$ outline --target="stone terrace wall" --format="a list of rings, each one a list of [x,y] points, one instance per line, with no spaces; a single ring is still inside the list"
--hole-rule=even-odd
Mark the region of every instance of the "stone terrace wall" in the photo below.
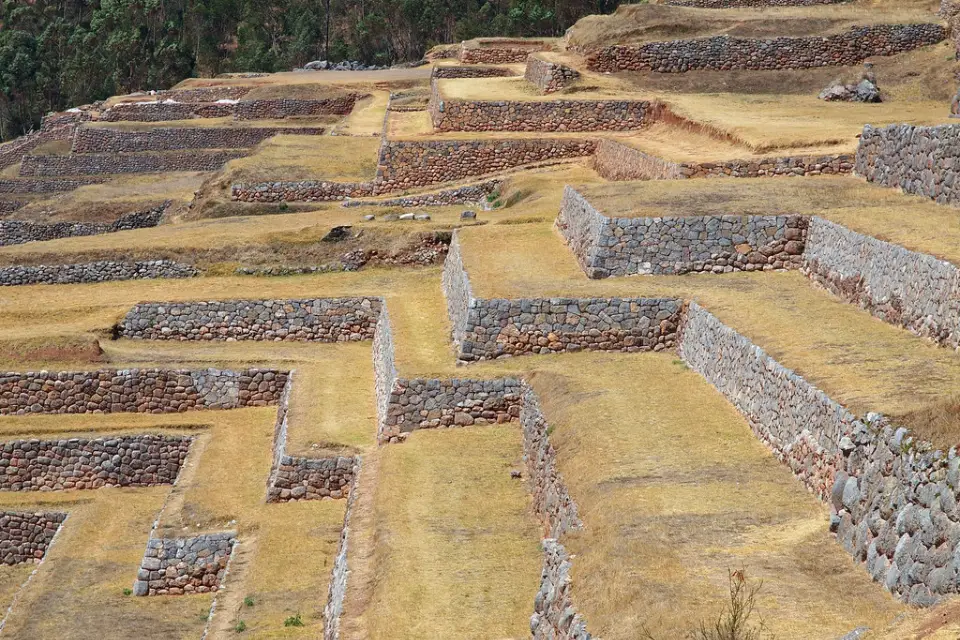
[[[321,181],[300,181],[292,182],[278,181],[276,182],[250,183],[240,183],[231,185],[231,200],[242,202],[307,202],[340,201],[352,198],[369,197],[375,195],[374,182],[356,183],[344,183]]]
[[[4,214],[11,213],[18,210],[23,207],[28,203],[20,201],[10,201],[0,200],[0,214]]]
[[[454,231],[443,268],[441,285],[445,297],[448,314],[451,323],[453,343],[462,351],[462,344],[465,340],[470,316],[473,312],[473,308],[477,303],[473,295],[468,275],[463,264],[458,232]]]
[[[34,513],[11,511],[0,511],[0,562],[7,565],[14,565],[24,563],[40,563],[52,543],[57,532],[67,517],[67,513],[51,512],[40,512]]]
[[[486,203],[487,196],[498,191],[502,188],[504,181],[499,179],[495,179],[472,185],[464,186],[432,193],[416,194],[383,200],[350,200],[343,202],[343,207],[374,206],[411,208],[413,207],[442,206],[460,204],[471,204],[482,205]]]
[[[86,178],[56,179],[29,178],[11,179],[6,180],[0,179],[0,193],[15,193],[19,194],[36,193],[49,193],[73,190],[83,186],[104,183],[105,178]]]
[[[799,6],[810,6],[845,3],[850,0],[666,0],[663,4],[675,6],[724,9],[749,7],[753,8]]]
[[[342,96],[324,99],[290,99],[286,98],[276,99],[248,100],[236,102],[235,117],[239,120],[250,120],[279,119],[297,116],[335,115],[347,115],[352,111],[358,99],[365,97],[365,94],[352,93]]]
[[[900,598],[916,605],[931,605],[939,595],[957,593],[958,566],[954,559],[957,548],[960,518],[955,507],[960,480],[960,460],[953,449],[946,455],[912,439],[905,428],[896,429],[874,413],[863,422],[801,377],[786,368],[695,303],[690,303],[681,331],[680,356],[729,399],[744,416],[756,434],[821,499],[829,502],[832,510],[831,528],[836,530],[838,540],[859,562],[864,562],[871,576]]]
[[[75,223],[65,222],[45,224],[16,220],[0,220],[0,247],[36,241],[45,241],[69,237],[86,236],[145,228],[157,226],[171,203],[169,201],[159,206],[123,215],[111,224],[95,223]]]
[[[532,640],[591,640],[591,634],[587,632],[585,620],[577,612],[572,598],[570,573],[572,566],[571,557],[563,545],[556,540],[548,538],[541,541],[544,554],[544,563],[541,575],[541,585],[535,600],[535,611],[531,618],[530,624]]]
[[[663,106],[658,102],[634,100],[562,100],[540,101],[478,101],[446,100],[440,95],[437,82],[433,80],[431,97],[428,106],[433,126],[436,131],[622,131],[642,128],[659,119]]]
[[[481,46],[471,46],[466,43],[461,47],[458,57],[459,61],[466,64],[507,64],[524,62],[531,53],[539,51],[548,51],[553,48],[548,42],[536,43],[517,41],[505,41],[495,44],[491,43]]]
[[[357,487],[359,470],[357,468],[357,474],[354,478],[345,511],[344,520],[329,583],[328,596],[323,612],[324,627],[323,632],[323,640],[340,640],[340,623],[347,591],[347,581],[349,574],[348,560],[351,516],[358,491]],[[356,460],[358,468],[361,462],[359,456]]]
[[[337,342],[367,340],[372,339],[382,305],[382,299],[369,297],[351,298],[325,298],[290,300],[237,300],[171,303],[140,303],[128,312],[119,327],[119,336],[134,339],[192,340],[248,340]]]
[[[236,532],[199,535],[191,538],[174,538],[150,539],[133,589],[135,596],[174,595],[215,592],[219,589],[225,574],[233,547],[236,543]]]
[[[455,379],[451,380],[401,379],[396,380],[390,392],[385,420],[380,426],[379,438],[381,442],[394,441],[417,429],[504,423],[518,419],[520,414],[522,394],[521,382],[515,379],[505,378],[490,380],[475,380]]]
[[[129,280],[136,279],[187,278],[199,275],[199,271],[192,266],[167,260],[130,262],[102,261],[88,263],[48,265],[0,267],[0,286],[15,286],[41,284],[71,284]]]
[[[891,55],[938,43],[946,38],[946,30],[940,24],[910,24],[906,25],[875,25],[854,27],[844,33],[826,36],[784,37],[756,39],[721,36],[698,39],[656,42],[640,45],[616,45],[603,48],[587,56],[587,66],[591,71],[612,72],[627,70],[678,73],[699,69],[718,70],[769,70],[802,69],[829,66],[855,65],[872,56]]]
[[[575,69],[559,63],[552,62],[537,54],[532,54],[527,58],[524,78],[533,85],[543,94],[553,93],[562,89],[579,78],[580,74]]]
[[[380,319],[377,324],[373,342],[373,361],[375,376],[375,389],[377,408],[378,437],[381,441],[388,440],[392,437],[385,434],[390,408],[391,395],[398,376],[395,364],[392,331],[386,306],[381,309]],[[394,431],[393,437],[399,436],[399,432]]]
[[[804,270],[809,276],[846,301],[856,304],[882,319],[947,346],[960,347],[960,269],[951,263],[858,233],[818,217],[812,217],[804,257]]]
[[[325,130],[321,127],[192,127],[154,128],[147,131],[133,131],[100,127],[85,127],[79,129],[74,139],[72,154],[185,150],[183,149],[232,149],[253,147],[271,137],[278,135],[322,135]]]
[[[29,133],[25,135],[0,145],[0,170],[21,161],[32,150],[47,141],[69,139],[74,133],[75,125],[70,124],[46,128],[39,131]]]
[[[211,87],[205,87],[182,89],[176,89],[158,92],[158,95],[165,99],[173,100],[179,102],[215,102],[221,100],[238,100],[244,97],[251,91],[252,87],[213,86]]]
[[[853,171],[855,159],[850,153],[824,156],[792,156],[729,160],[716,163],[675,163],[646,153],[617,141],[603,138],[598,144],[592,167],[605,179],[614,180],[677,179],[712,177],[750,177],[802,176],[836,174],[847,174]]]
[[[679,274],[691,272],[727,273],[737,271],[789,269],[801,267],[808,222],[806,217],[798,215],[778,216],[687,216],[620,218],[608,218],[599,213],[582,195],[567,186],[557,224],[588,276],[592,278],[636,274]]]
[[[157,173],[179,171],[215,171],[231,160],[243,157],[248,153],[242,150],[194,150],[162,153],[107,153],[68,155],[34,155],[25,157],[21,165],[20,174],[24,176],[67,176],[136,173]]]
[[[210,369],[199,370],[135,369],[78,372],[9,372],[0,374],[0,415],[139,412],[144,413],[165,413],[199,409],[226,409],[277,404],[288,376],[286,371],[263,369],[251,369],[236,371]]]
[[[93,439],[79,438],[52,440],[16,440],[0,443],[0,463],[6,472],[0,476],[0,491],[49,491],[95,489],[110,486],[150,486],[174,484],[186,459],[193,439],[189,436],[129,435]]]
[[[377,193],[409,189],[499,172],[516,167],[541,162],[590,156],[595,148],[595,142],[590,140],[561,138],[543,138],[537,139],[399,141],[388,141],[382,146],[377,176]]]
[[[875,128],[867,124],[863,129],[856,156],[856,172],[870,181],[889,187],[898,187],[906,192],[934,199],[937,203],[957,205],[960,201],[960,183],[958,169],[955,158],[960,154],[960,125],[945,125],[929,127],[906,125],[892,125],[882,128]]]
[[[431,74],[431,78],[478,78],[501,77],[511,77],[515,75],[513,71],[507,68],[491,66],[441,66],[439,67],[434,67]]]
[[[184,102],[164,101],[162,102],[134,103],[120,103],[102,112],[98,120],[113,122],[124,121],[135,121],[150,122],[193,119],[198,118],[220,118],[234,115],[235,109],[235,103],[193,103]]]

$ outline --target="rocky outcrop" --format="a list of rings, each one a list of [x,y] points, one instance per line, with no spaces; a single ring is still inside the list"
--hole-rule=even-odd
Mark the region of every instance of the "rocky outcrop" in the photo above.
[[[200,272],[192,266],[167,260],[130,262],[102,261],[88,263],[24,266],[0,267],[0,286],[16,286],[40,284],[76,284],[139,279],[184,278],[197,277]]]
[[[237,541],[235,532],[225,532],[186,538],[150,538],[133,589],[134,596],[179,595],[215,592],[221,587],[233,548]]]
[[[946,38],[946,30],[938,23],[900,25],[886,24],[852,27],[848,32],[823,36],[782,37],[763,39],[742,38],[723,35],[707,38],[650,43],[638,45],[615,45],[602,48],[588,55],[587,66],[591,71],[610,72],[631,70],[676,73],[702,69],[718,71],[731,70],[782,70],[855,65],[872,56],[897,54],[940,42]]]
[[[6,565],[13,565],[25,563],[39,563],[44,557],[60,528],[69,514],[57,512],[39,512],[1,511],[0,516],[0,562]]]

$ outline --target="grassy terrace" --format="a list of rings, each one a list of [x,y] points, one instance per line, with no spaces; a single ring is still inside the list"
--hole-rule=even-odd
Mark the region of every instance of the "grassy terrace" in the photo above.
[[[250,156],[228,162],[222,174],[224,184],[235,182],[317,180],[355,182],[372,180],[376,171],[379,137],[358,137],[304,136],[290,135],[271,138],[258,145]]]

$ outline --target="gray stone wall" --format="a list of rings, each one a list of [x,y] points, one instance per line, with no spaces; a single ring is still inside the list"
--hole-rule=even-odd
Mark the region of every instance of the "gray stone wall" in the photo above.
[[[541,541],[544,557],[540,588],[534,602],[534,611],[530,623],[532,640],[590,640],[592,636],[587,632],[585,621],[575,608],[572,596],[572,582],[570,576],[572,565],[572,558],[561,543],[554,539],[548,538]]]
[[[119,336],[133,339],[194,340],[248,340],[336,342],[367,340],[372,339],[382,305],[382,299],[370,297],[328,298],[281,300],[237,300],[165,303],[161,302],[141,303],[129,311],[119,326]]]
[[[168,101],[161,102],[131,103],[120,103],[103,111],[99,116],[99,120],[114,122],[123,121],[137,121],[150,122],[193,119],[198,118],[219,118],[231,116],[235,113],[235,103],[192,103]]]
[[[501,67],[491,66],[439,66],[432,69],[431,78],[438,78],[442,79],[449,78],[478,78],[501,77],[510,77],[515,75],[510,69]]]
[[[231,160],[243,157],[249,152],[242,150],[195,150],[191,151],[175,151],[160,153],[94,153],[71,155],[27,155],[21,163],[20,175],[49,177],[133,173],[158,173],[180,171],[215,171]]]
[[[899,187],[905,192],[928,197],[941,204],[957,205],[960,201],[960,182],[955,158],[960,154],[960,125],[946,125],[927,127],[908,125],[891,125],[881,129],[866,125],[861,135],[856,157],[856,172],[870,181],[889,187]]]
[[[376,326],[372,351],[375,376],[375,387],[377,411],[378,437],[382,442],[396,436],[400,433],[396,429],[392,435],[385,435],[390,411],[391,394],[398,377],[395,362],[392,330],[386,305],[381,310],[379,321]]]
[[[443,190],[437,192],[411,195],[383,200],[347,200],[342,205],[346,207],[371,206],[398,207],[411,208],[415,207],[442,206],[461,204],[485,205],[487,196],[501,190],[505,180],[495,179],[485,181],[481,183]]]
[[[236,532],[207,534],[189,538],[150,538],[133,589],[135,596],[176,595],[216,592],[221,586],[236,539]]]
[[[8,200],[0,200],[0,215],[11,213],[16,211],[26,206],[27,202]]]
[[[196,277],[200,272],[192,266],[167,260],[130,262],[102,261],[88,263],[24,266],[0,267],[0,286],[15,286],[41,284],[75,284],[138,279],[183,278]]]
[[[231,200],[242,202],[307,202],[340,201],[355,198],[374,196],[374,183],[342,183],[322,181],[277,181],[275,182],[249,183],[239,183],[231,185]]]
[[[460,347],[465,339],[471,308],[475,303],[468,275],[463,264],[458,232],[454,231],[443,267],[441,285],[445,297],[448,315],[451,325],[451,331],[454,344]]]
[[[74,190],[80,187],[105,182],[106,178],[83,177],[85,178],[71,178],[67,179],[59,178],[50,179],[40,178],[30,178],[0,179],[0,193],[14,193],[18,194],[37,193],[49,193]]]
[[[552,49],[552,45],[545,41],[499,39],[499,41],[489,41],[482,43],[466,42],[461,45],[458,55],[459,61],[466,64],[507,64],[524,62],[531,53],[539,51],[548,51]]]
[[[732,37],[724,35],[707,38],[650,43],[639,45],[615,45],[602,48],[587,56],[587,68],[593,71],[610,72],[630,70],[675,73],[701,69],[716,70],[780,70],[855,65],[872,56],[897,54],[940,42],[946,38],[946,30],[938,23],[899,25],[886,24],[852,27],[848,32],[824,36],[781,37],[762,39]]]
[[[195,409],[226,409],[277,404],[288,376],[286,371],[263,369],[249,369],[237,371],[211,369],[200,370],[132,369],[77,372],[8,372],[0,374],[0,415],[139,412],[144,413],[159,413],[178,412]]]
[[[960,486],[960,459],[953,448],[946,454],[912,438],[906,429],[893,426],[881,416],[869,413],[865,421],[857,417],[692,301],[682,326],[679,352],[682,358],[734,404],[754,431],[814,494],[829,503],[832,512],[831,525],[839,541],[872,576],[900,599],[918,605],[930,605],[939,597],[958,592],[960,514],[957,510],[957,491]]]
[[[752,8],[771,7],[804,6],[811,6],[846,3],[850,0],[666,0],[663,4],[676,6],[717,9],[752,7]]]
[[[0,246],[5,246],[37,241],[45,241],[69,237],[86,236],[145,228],[157,226],[171,203],[168,201],[159,206],[123,215],[111,224],[97,223],[78,223],[64,222],[44,224],[18,220],[0,220]]]
[[[354,506],[358,493],[359,472],[360,458],[356,457],[357,470],[349,494],[341,533],[329,583],[328,595],[323,614],[324,625],[323,632],[323,640],[340,640],[340,623],[343,611],[347,588],[347,582],[349,575],[349,560],[350,524]]]
[[[0,145],[0,169],[10,166],[19,162],[33,149],[46,142],[53,140],[69,139],[74,133],[75,127],[72,123],[64,125],[48,127],[25,135]]]
[[[157,92],[159,97],[180,102],[215,102],[219,100],[240,100],[250,92],[253,87],[215,86],[183,89],[174,89]]]
[[[771,216],[743,215],[677,216],[622,218],[607,218],[595,210],[582,196],[567,186],[556,225],[567,240],[588,276],[593,278],[635,274],[680,274],[692,272],[725,273],[740,271],[795,269],[801,266],[808,221],[806,217],[799,215]]]
[[[35,439],[0,442],[0,464],[5,472],[0,477],[0,491],[41,491],[86,490],[112,486],[150,486],[174,484],[189,452],[193,438],[186,436],[169,436],[149,434],[94,438],[77,438],[50,440]]]
[[[161,151],[171,151],[193,149],[227,149],[250,148],[276,135],[322,135],[326,130],[321,127],[159,127],[144,131],[137,131],[99,127],[81,127],[75,135],[72,150],[73,154]]]
[[[289,117],[302,116],[331,115],[348,115],[353,109],[357,100],[367,96],[357,93],[350,93],[343,96],[323,99],[294,99],[286,98],[274,99],[244,100],[236,103],[235,118],[239,120],[252,120],[281,119]]]
[[[817,216],[811,219],[804,257],[804,270],[807,275],[844,300],[860,306],[883,320],[903,327],[918,335],[930,338],[942,345],[960,348],[960,269],[951,263],[855,232]]]
[[[38,512],[34,513],[13,511],[1,511],[0,516],[0,562],[7,565],[13,565],[25,563],[39,563],[44,557],[59,529],[67,517],[67,513],[53,512]]]
[[[552,62],[538,54],[532,54],[527,58],[524,79],[536,87],[541,94],[548,94],[561,90],[578,79],[581,75],[575,69],[559,63]]]
[[[438,82],[434,79],[428,108],[435,131],[622,131],[642,128],[659,119],[663,107],[659,102],[642,100],[576,100],[524,101],[474,101],[446,99],[439,93]]]

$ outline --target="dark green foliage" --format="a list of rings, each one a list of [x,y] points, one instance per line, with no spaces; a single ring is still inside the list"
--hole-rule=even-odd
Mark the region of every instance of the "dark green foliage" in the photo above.
[[[327,3],[320,0],[65,0],[0,0],[0,140],[10,139],[38,127],[42,114],[137,90],[165,88],[190,75],[211,75],[231,71],[282,71],[325,57],[324,27]],[[609,0],[330,0],[330,59],[359,60],[369,64],[386,64],[417,59],[432,45],[485,36],[558,36],[583,14],[611,12],[618,3]]]

